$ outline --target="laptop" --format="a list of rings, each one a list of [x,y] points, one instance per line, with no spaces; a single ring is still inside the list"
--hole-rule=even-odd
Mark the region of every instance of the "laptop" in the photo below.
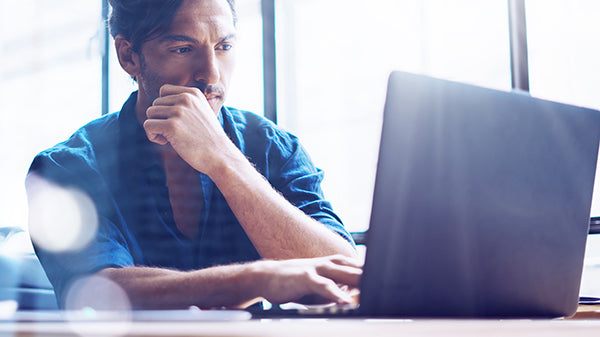
[[[524,93],[500,91],[403,72],[393,72],[389,79],[370,225],[366,240],[367,250],[358,309],[342,313],[368,317],[466,317],[475,318],[572,316],[577,309],[600,136],[600,112],[533,98]]]

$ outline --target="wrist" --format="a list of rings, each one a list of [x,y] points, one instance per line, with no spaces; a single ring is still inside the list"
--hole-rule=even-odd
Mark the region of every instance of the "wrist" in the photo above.
[[[248,285],[249,287],[248,291],[252,296],[253,298],[257,298],[264,299],[264,298],[269,287],[271,265],[273,261],[260,260],[247,264]]]
[[[223,151],[210,162],[210,166],[205,173],[219,186],[223,183],[229,183],[236,181],[235,177],[244,177],[244,174],[247,173],[247,167],[253,168],[248,160],[237,147],[232,144],[230,149]]]

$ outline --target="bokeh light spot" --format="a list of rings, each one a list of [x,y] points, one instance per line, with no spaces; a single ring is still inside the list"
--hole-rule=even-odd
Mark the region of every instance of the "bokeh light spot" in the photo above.
[[[97,234],[98,226],[98,216],[95,205],[87,194],[78,189],[62,187],[36,175],[29,175],[27,179],[27,187],[29,203],[29,230],[32,241],[42,249],[55,252],[66,252],[79,250],[87,245]]]

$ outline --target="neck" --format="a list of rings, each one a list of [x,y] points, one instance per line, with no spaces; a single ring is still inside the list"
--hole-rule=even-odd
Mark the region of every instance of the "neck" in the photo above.
[[[138,90],[137,100],[136,103],[135,110],[136,116],[140,124],[143,124],[146,119],[147,119],[146,115],[146,111],[152,104],[152,100],[144,94],[143,95],[142,91]]]

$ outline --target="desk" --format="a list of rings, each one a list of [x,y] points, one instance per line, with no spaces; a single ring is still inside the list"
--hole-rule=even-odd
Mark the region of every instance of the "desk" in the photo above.
[[[314,319],[296,319],[292,320],[258,320],[231,322],[144,322],[122,323],[101,322],[87,323],[0,323],[0,336],[23,337],[50,336],[174,336],[265,337],[313,337],[324,336],[365,337],[418,336],[469,336],[478,337],[515,336],[550,337],[559,336],[596,337],[600,335],[600,320],[417,320],[375,320],[341,319],[330,320]]]
[[[516,336],[546,337],[561,336],[600,336],[600,306],[580,306],[576,315],[570,319],[506,320],[435,320],[419,319],[413,320],[399,319],[272,319],[233,321],[146,321],[126,322],[122,321],[74,322],[0,322],[0,337],[7,336],[15,337],[74,336],[167,336],[272,337],[316,337],[320,336],[369,337],[410,336],[471,336],[475,337]]]
[[[600,305],[579,305],[578,309],[575,315],[569,319],[591,319],[600,320]]]

